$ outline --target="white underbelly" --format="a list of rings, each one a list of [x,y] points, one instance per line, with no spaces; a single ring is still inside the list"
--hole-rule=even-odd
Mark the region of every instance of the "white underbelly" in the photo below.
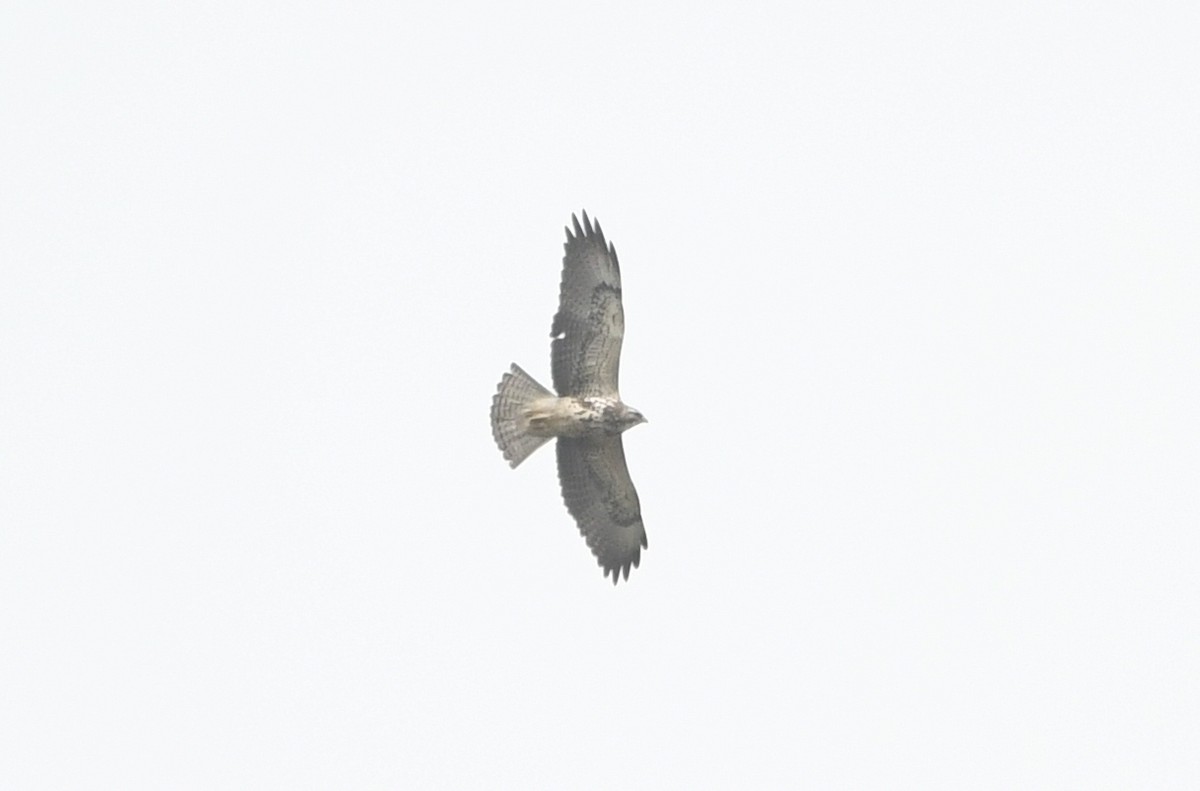
[[[529,434],[542,437],[576,437],[606,433],[602,420],[603,416],[602,404],[591,403],[596,399],[583,400],[571,397],[562,398],[550,397],[535,401],[524,412]]]

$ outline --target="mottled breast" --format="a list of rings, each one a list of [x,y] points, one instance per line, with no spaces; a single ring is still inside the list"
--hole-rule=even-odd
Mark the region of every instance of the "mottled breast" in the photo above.
[[[600,397],[563,397],[541,399],[527,409],[525,415],[528,421],[529,433],[539,436],[552,437],[580,437],[619,433],[620,425],[618,417],[620,402],[616,399]]]

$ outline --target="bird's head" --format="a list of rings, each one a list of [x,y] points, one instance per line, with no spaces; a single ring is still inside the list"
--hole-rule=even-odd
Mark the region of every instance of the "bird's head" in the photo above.
[[[637,410],[619,401],[608,403],[603,409],[603,421],[605,434],[616,435],[622,433],[632,427],[641,423],[647,422],[645,417]]]
[[[627,429],[639,424],[648,422],[646,418],[637,410],[627,406],[622,420],[623,426],[623,430]]]

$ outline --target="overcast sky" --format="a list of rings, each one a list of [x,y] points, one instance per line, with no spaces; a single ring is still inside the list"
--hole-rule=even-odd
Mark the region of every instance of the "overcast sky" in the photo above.
[[[699,4],[449,5],[209,3],[7,3],[0,16],[0,784],[6,789],[368,789],[431,788],[1196,789],[1200,784],[1200,19],[1195,3],[753,3],[721,12]],[[562,504],[550,447],[510,471],[489,435],[489,400],[510,362],[549,383],[549,325],[557,303],[564,226],[580,208],[599,219],[621,255],[627,321],[621,395],[650,418],[624,438],[650,541],[639,568],[616,588],[604,579]]]

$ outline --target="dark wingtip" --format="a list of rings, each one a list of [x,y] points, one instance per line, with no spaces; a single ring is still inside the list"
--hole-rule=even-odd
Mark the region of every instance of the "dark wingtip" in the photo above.
[[[611,253],[615,254],[615,250],[606,240],[599,221],[589,217],[587,210],[581,210],[582,222],[577,214],[571,213],[571,226],[565,227],[568,245],[572,240],[597,236],[602,247],[607,247]],[[572,225],[575,230],[572,234]]]
[[[620,567],[615,565],[607,565],[598,556],[597,563],[602,569],[603,577],[607,580],[611,574],[613,585],[615,586],[619,579],[619,573]]]
[[[603,576],[607,579],[611,574],[613,586],[616,586],[620,580],[628,581],[630,570],[639,566],[639,558],[621,565],[603,566]]]

